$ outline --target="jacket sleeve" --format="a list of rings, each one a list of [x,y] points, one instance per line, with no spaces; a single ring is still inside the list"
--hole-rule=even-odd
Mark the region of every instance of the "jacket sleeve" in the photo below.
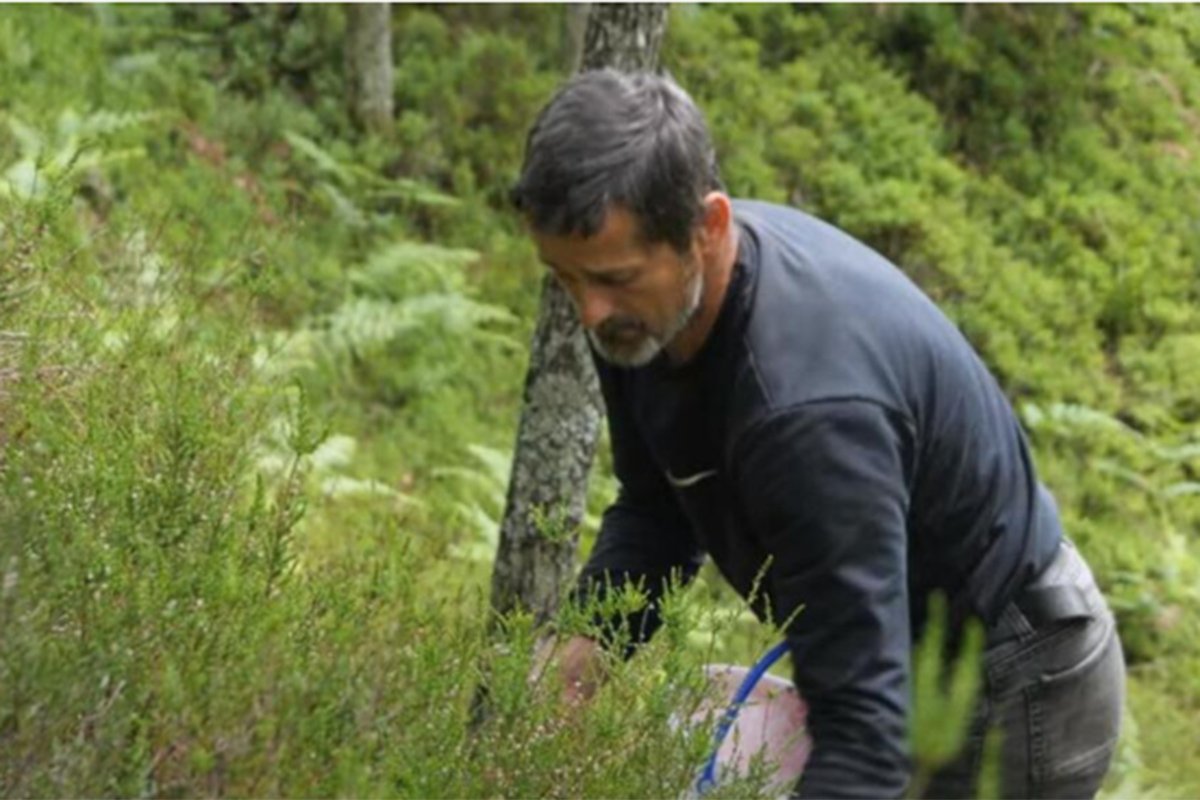
[[[621,486],[615,502],[605,511],[595,545],[581,573],[573,597],[576,602],[601,597],[631,582],[645,590],[650,601],[644,610],[623,616],[595,619],[607,646],[622,626],[627,626],[629,637],[627,655],[652,636],[661,623],[658,606],[665,586],[674,581],[684,584],[696,574],[703,558],[688,522],[663,475],[638,432],[624,392],[619,371],[603,365],[597,365],[608,417],[614,472]]]
[[[785,628],[798,688],[809,707],[807,720],[814,747],[796,790],[798,797],[899,797],[905,792],[911,771],[907,742],[911,650],[907,579],[907,512],[914,448],[912,426],[906,419],[867,400],[810,403],[772,414],[739,437],[734,454],[740,498],[754,532],[772,556],[767,589],[776,623],[792,620]]]

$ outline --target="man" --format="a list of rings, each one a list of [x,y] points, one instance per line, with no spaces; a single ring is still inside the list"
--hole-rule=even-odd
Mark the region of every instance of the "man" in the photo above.
[[[528,222],[542,259],[571,297],[593,347],[608,414],[619,496],[608,512],[580,584],[583,595],[636,580],[656,599],[670,575],[692,576],[705,553],[744,597],[763,573],[758,611],[785,620],[796,684],[808,704],[813,751],[797,790],[799,796],[901,796],[912,776],[907,740],[912,642],[921,634],[929,592],[945,591],[959,622],[973,614],[987,625],[985,690],[967,753],[928,787],[931,797],[971,794],[985,726],[1002,727],[1004,794],[1022,797],[1093,796],[1107,768],[1119,731],[1124,669],[1113,620],[1086,565],[1063,537],[1054,501],[1036,478],[1027,443],[1001,390],[955,326],[891,263],[841,232],[797,211],[764,203],[732,201],[723,193],[706,124],[689,97],[666,77],[598,71],[575,76],[548,104],[533,127],[513,200]],[[578,637],[562,645],[558,665],[575,695],[584,698],[595,685],[597,643]],[[643,639],[658,624],[653,604],[631,627]]]

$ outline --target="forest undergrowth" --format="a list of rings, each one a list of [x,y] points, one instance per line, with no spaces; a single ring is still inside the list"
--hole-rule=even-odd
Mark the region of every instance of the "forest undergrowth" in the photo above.
[[[708,571],[670,601],[663,634],[639,657],[612,665],[616,675],[588,711],[564,716],[550,687],[527,682],[534,630],[518,615],[490,635],[486,593],[540,281],[536,257],[503,198],[518,167],[525,128],[565,73],[561,7],[395,7],[396,127],[385,137],[359,134],[343,107],[341,8],[324,6],[14,7],[0,11],[0,785],[4,796],[677,796],[693,779],[710,740],[678,723],[702,702],[701,664],[754,661],[773,641]],[[1192,216],[1197,205],[1200,17],[1177,7],[714,7],[673,9],[663,62],[708,112],[731,193],[796,204],[856,234],[904,267],[962,328],[1000,379],[1028,429],[1041,472],[1116,611],[1131,673],[1125,732],[1105,796],[1200,796],[1200,581],[1200,243]],[[930,690],[917,698],[934,724],[915,734],[919,759],[954,745],[962,700]],[[585,545],[616,486],[603,455],[591,480]],[[486,678],[493,712],[482,726],[470,725],[470,696]],[[763,777],[722,786],[717,796],[757,796]]]

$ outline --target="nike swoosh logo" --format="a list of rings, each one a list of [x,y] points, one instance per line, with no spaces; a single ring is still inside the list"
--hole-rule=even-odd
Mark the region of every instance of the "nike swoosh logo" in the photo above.
[[[689,488],[708,478],[712,477],[718,474],[718,470],[710,470],[699,472],[693,475],[677,478],[671,474],[669,468],[666,473],[669,484],[677,488]]]

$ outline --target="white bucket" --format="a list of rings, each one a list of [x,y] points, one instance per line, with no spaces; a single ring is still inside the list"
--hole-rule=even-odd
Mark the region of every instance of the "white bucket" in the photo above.
[[[768,777],[767,793],[788,794],[798,781],[811,750],[812,742],[806,730],[807,706],[791,682],[765,673],[750,692],[717,751],[715,774],[716,782],[747,776],[756,762]],[[723,665],[706,665],[705,675],[713,690],[710,695],[714,700],[701,706],[690,718],[691,724],[715,726],[724,714],[751,670],[741,666]],[[693,786],[692,797],[699,793],[698,787]]]

